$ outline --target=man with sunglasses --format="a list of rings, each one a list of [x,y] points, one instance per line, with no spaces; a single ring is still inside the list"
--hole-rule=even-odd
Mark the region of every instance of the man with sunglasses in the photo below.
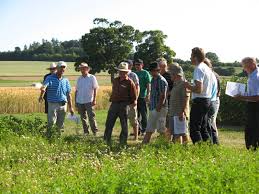
[[[149,102],[150,94],[150,89],[151,77],[148,71],[147,71],[143,69],[144,63],[143,65],[143,60],[139,59],[137,59],[134,63],[134,65],[136,70],[135,74],[136,73],[139,79],[139,82],[140,90],[137,102],[138,117],[139,123],[139,129],[140,127],[139,133],[140,131],[143,135],[145,133],[147,125],[147,104],[145,103]]]
[[[54,75],[49,75],[44,82],[42,87],[40,96],[39,101],[43,101],[43,96],[45,93],[47,88],[48,93],[47,97],[48,105],[48,123],[47,134],[49,138],[51,135],[51,128],[52,128],[54,124],[56,124],[59,136],[60,134],[61,136],[61,129],[64,128],[64,122],[67,109],[67,103],[72,116],[74,113],[74,111],[72,106],[71,87],[68,79],[63,76],[65,72],[67,65],[64,61],[61,61],[57,63],[57,71]]]

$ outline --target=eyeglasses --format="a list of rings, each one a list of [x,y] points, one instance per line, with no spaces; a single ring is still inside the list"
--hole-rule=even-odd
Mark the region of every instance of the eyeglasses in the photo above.
[[[137,66],[140,66],[142,64],[137,63],[133,65]]]

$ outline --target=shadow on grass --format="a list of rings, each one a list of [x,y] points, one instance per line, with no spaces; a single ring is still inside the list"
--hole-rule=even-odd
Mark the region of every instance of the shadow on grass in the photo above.
[[[227,131],[232,132],[243,132],[245,128],[244,126],[237,126],[223,125],[224,126],[220,126],[218,127],[219,131],[224,131],[229,132]]]

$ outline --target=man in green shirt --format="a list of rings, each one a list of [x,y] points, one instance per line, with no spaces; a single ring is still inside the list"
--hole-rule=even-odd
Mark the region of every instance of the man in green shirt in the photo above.
[[[139,130],[142,134],[145,133],[147,125],[147,104],[145,103],[149,102],[150,96],[150,89],[151,77],[148,71],[147,71],[143,69],[144,63],[143,65],[143,60],[139,59],[137,59],[134,63],[136,71],[135,73],[136,73],[139,79],[140,92],[139,95],[137,103],[138,116],[139,122],[140,130]]]

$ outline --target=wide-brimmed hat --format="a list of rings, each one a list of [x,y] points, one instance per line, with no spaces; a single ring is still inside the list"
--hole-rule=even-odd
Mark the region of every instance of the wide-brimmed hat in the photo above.
[[[47,68],[47,70],[54,69],[58,68],[57,67],[56,63],[51,63],[49,68]]]
[[[67,65],[66,62],[63,61],[59,61],[57,64],[58,69],[60,67],[65,67],[66,69]]]
[[[127,72],[131,70],[128,69],[128,63],[126,62],[121,62],[117,68],[115,68],[116,70],[121,71]]]
[[[89,68],[89,65],[87,63],[83,62],[79,65],[79,69],[80,68],[86,67]]]

